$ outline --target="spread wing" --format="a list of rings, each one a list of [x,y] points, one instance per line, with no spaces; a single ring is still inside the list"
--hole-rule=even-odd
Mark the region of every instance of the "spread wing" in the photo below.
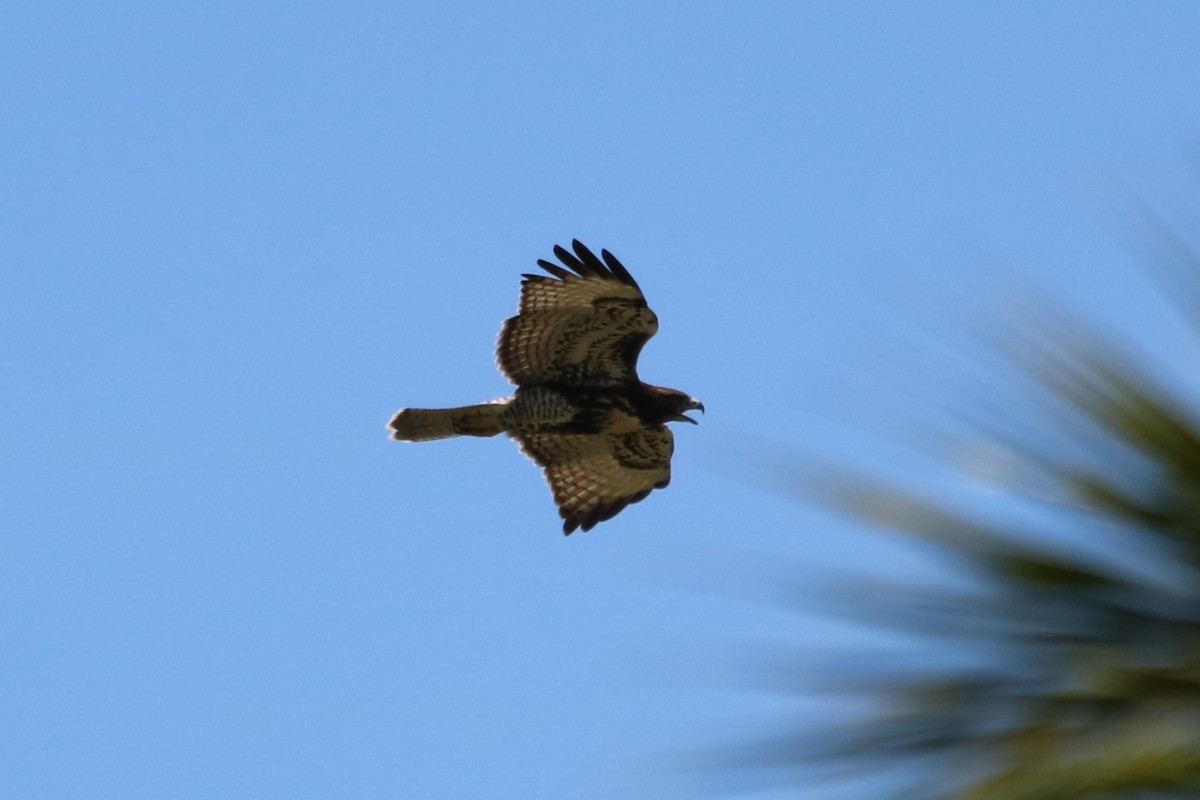
[[[625,267],[609,251],[601,250],[602,261],[577,240],[572,242],[574,253],[556,245],[553,251],[563,266],[539,259],[538,264],[552,276],[524,274],[518,313],[502,325],[496,357],[502,373],[517,385],[550,382],[576,386],[610,386],[637,381],[636,362],[643,345],[658,330],[658,321],[639,288]]]
[[[610,519],[627,506],[646,498],[653,489],[666,487],[670,480],[670,462],[674,447],[673,434],[664,424],[622,433],[604,432],[593,434],[533,434],[516,437],[523,451],[542,467],[564,521],[564,533],[569,534],[579,527],[586,532],[600,522]]]

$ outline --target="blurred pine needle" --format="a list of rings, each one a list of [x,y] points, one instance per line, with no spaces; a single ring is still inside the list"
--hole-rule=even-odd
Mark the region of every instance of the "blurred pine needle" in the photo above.
[[[1140,365],[1093,341],[1093,345],[1038,354],[1032,374],[1048,399],[1077,424],[1069,428],[1081,449],[1097,456],[1082,460],[1045,446],[1019,449],[1048,486],[1037,494],[1066,498],[1062,514],[1076,541],[1087,541],[1092,533],[1119,531],[1139,564],[1159,565],[1149,570],[1127,568],[1119,556],[1101,561],[1061,540],[1052,542],[899,487],[888,481],[843,471],[808,493],[868,525],[890,527],[927,541],[970,575],[972,588],[962,591],[912,585],[900,591],[847,591],[854,616],[910,636],[930,652],[969,655],[954,666],[928,666],[903,671],[865,666],[836,677],[841,692],[849,688],[874,711],[840,729],[809,736],[787,735],[725,750],[720,769],[796,766],[837,767],[850,774],[903,775],[905,784],[895,797],[937,800],[1056,800],[1060,798],[1190,798],[1200,796],[1200,421],[1196,414],[1200,399],[1177,396]],[[1188,261],[1192,285],[1200,285],[1200,260]]]

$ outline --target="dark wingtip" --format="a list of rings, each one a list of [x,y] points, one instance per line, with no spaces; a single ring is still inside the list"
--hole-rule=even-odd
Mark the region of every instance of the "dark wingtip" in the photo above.
[[[586,268],[582,262],[572,253],[560,245],[555,244],[553,248],[554,254],[565,267],[574,271],[579,277],[586,277],[588,273]]]
[[[617,280],[641,291],[637,283],[624,265],[608,250],[602,249],[600,258],[578,239],[573,239],[571,243],[573,252],[558,244],[553,246],[553,252],[563,266],[539,259],[537,265],[561,280],[573,276],[570,270],[579,277],[597,277]]]
[[[560,279],[564,279],[568,277],[573,277],[572,274],[558,265],[540,258],[537,263],[540,267],[555,277]],[[534,276],[525,276],[528,277],[536,277]],[[535,276],[540,278],[542,276]]]
[[[605,278],[611,277],[610,271],[597,256],[577,239],[572,239],[572,246],[575,262],[572,266],[578,265],[577,269],[583,275]]]
[[[625,266],[607,249],[601,249],[601,255],[613,275],[623,282],[635,288],[641,289]]]

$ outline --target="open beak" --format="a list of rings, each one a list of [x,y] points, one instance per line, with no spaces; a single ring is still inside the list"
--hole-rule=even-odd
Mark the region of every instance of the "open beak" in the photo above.
[[[691,397],[686,410],[697,410],[704,414],[705,412],[704,405],[698,400]],[[698,424],[697,421],[680,413],[679,415],[674,418],[676,421],[687,422],[693,424]]]

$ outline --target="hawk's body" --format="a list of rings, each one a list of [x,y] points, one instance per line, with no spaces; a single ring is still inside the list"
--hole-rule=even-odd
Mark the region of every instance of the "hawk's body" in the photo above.
[[[543,260],[537,263],[554,277],[524,275],[518,314],[503,323],[496,356],[501,370],[518,388],[513,396],[485,404],[449,409],[402,409],[390,423],[394,439],[417,441],[460,435],[489,436],[504,432],[516,439],[523,451],[544,468],[568,534],[577,528],[587,530],[669,483],[674,441],[666,421],[693,421],[682,412],[704,406],[686,394],[640,382],[635,365],[642,346],[658,330],[658,321],[631,275],[610,253],[602,250],[603,262],[576,240],[572,252],[556,246],[555,254],[566,268]]]

